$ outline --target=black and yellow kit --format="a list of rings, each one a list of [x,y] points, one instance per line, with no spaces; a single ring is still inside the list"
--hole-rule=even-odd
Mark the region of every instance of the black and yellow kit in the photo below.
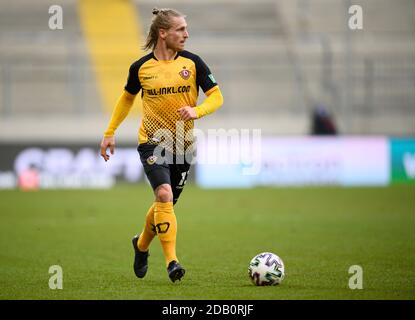
[[[173,207],[177,201],[184,187],[190,166],[188,159],[179,155],[189,154],[187,148],[193,145],[192,136],[193,120],[182,121],[178,110],[184,107],[192,107],[196,114],[197,119],[213,112],[223,104],[223,98],[220,90],[208,67],[198,56],[187,51],[183,51],[176,54],[174,60],[162,61],[158,60],[152,52],[130,65],[128,80],[112,114],[110,122],[103,137],[114,137],[115,131],[128,114],[134,102],[135,98],[140,91],[143,104],[143,115],[138,135],[139,145],[137,149],[146,174],[154,191],[159,185],[168,184],[172,187],[173,200],[157,199],[148,210],[143,230],[134,244],[135,256],[134,267],[137,277],[141,278],[145,275],[138,269],[138,252],[144,253],[149,251],[149,246],[155,236],[159,237],[170,278],[174,281],[181,278],[184,274],[184,270],[180,265],[181,276],[173,279],[170,275],[170,266],[177,266],[176,245],[177,222]],[[199,86],[207,97],[201,104],[197,105]],[[162,150],[167,157],[161,156],[162,162],[158,161],[155,149]],[[168,158],[167,153],[174,156]],[[194,114],[189,115],[194,119]]]
[[[160,140],[159,133],[163,135],[165,148],[173,153],[183,153],[191,143],[186,135],[194,127],[193,120],[181,122],[177,110],[185,106],[194,107],[198,118],[214,111],[221,105],[223,101],[213,101],[222,99],[220,91],[215,80],[208,67],[199,56],[187,51],[178,52],[174,60],[157,60],[153,53],[148,54],[132,64],[129,70],[128,82],[125,86],[127,98],[133,99],[135,95],[141,91],[141,95],[143,103],[143,116],[139,131],[139,143],[159,144]],[[119,124],[117,120],[116,108],[105,136],[111,136]],[[206,103],[196,106],[199,92],[199,86],[208,97],[213,93],[210,103]],[[166,133],[172,135],[166,137]]]
[[[174,155],[183,154],[192,143],[190,131],[194,126],[193,120],[181,121],[178,109],[187,106],[193,107],[198,118],[213,112],[221,106],[223,102],[222,94],[215,80],[208,67],[199,56],[187,51],[177,52],[176,57],[172,60],[158,60],[152,52],[133,63],[130,67],[128,79],[123,92],[113,112],[110,123],[104,136],[113,136],[117,128],[127,115],[134,102],[135,97],[140,91],[143,104],[143,115],[138,135],[139,145],[138,149],[145,172],[154,190],[160,184],[167,183],[171,185],[176,203],[186,180],[190,165],[185,159],[184,163],[176,163],[175,157],[173,163],[156,164],[153,157],[153,149],[162,142],[166,152]],[[208,97],[201,104],[197,105],[199,86]]]

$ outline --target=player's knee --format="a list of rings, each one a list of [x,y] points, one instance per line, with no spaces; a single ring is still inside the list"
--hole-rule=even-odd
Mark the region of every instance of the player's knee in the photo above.
[[[170,185],[162,185],[158,187],[157,188],[155,193],[156,195],[156,200],[159,202],[172,202],[173,200],[173,196],[172,191]]]

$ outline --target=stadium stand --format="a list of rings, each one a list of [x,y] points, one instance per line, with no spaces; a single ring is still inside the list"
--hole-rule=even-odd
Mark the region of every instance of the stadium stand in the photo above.
[[[415,2],[408,0],[363,0],[358,2],[349,0],[281,0],[239,1],[221,0],[205,1],[176,0],[157,2],[158,6],[172,6],[188,15],[190,37],[187,49],[201,55],[211,68],[223,91],[225,104],[218,113],[199,122],[198,128],[261,128],[264,134],[306,134],[310,132],[311,110],[317,105],[324,105],[333,113],[342,134],[367,134],[414,135],[415,129]],[[4,141],[43,139],[99,141],[109,116],[88,46],[79,2],[67,0],[54,1],[63,8],[63,30],[50,30],[48,26],[50,1],[0,0],[0,138]],[[142,26],[139,36],[144,37],[149,24],[154,0],[131,1],[138,26]],[[360,4],[363,9],[363,30],[351,31],[348,27],[348,8],[353,4]],[[128,67],[118,59],[122,53],[109,40],[107,54],[113,55],[111,71],[125,79]],[[119,137],[125,141],[135,142],[139,115],[132,115],[119,130]],[[131,41],[120,32],[118,42]],[[137,58],[142,54],[139,47],[141,38],[137,37]],[[122,85],[113,90],[122,91]],[[107,1],[100,1],[103,7]]]

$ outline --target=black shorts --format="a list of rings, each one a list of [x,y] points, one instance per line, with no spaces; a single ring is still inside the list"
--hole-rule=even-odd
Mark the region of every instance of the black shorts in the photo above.
[[[176,157],[172,154],[168,154],[165,150],[160,154],[167,159],[160,164],[160,159],[156,158],[153,153],[157,145],[144,143],[139,145],[137,149],[140,156],[140,159],[143,165],[145,173],[154,191],[159,186],[163,184],[168,184],[171,186],[173,194],[173,204],[176,203],[183,189],[187,179],[190,167],[190,165],[184,157]]]

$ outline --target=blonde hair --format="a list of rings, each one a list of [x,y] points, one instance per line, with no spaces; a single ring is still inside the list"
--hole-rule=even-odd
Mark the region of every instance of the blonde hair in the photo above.
[[[154,8],[152,12],[154,16],[153,16],[151,25],[147,36],[145,45],[143,46],[143,50],[150,50],[148,49],[154,50],[157,44],[160,29],[168,29],[172,26],[171,23],[171,17],[187,17],[175,9],[165,8],[160,9]]]

